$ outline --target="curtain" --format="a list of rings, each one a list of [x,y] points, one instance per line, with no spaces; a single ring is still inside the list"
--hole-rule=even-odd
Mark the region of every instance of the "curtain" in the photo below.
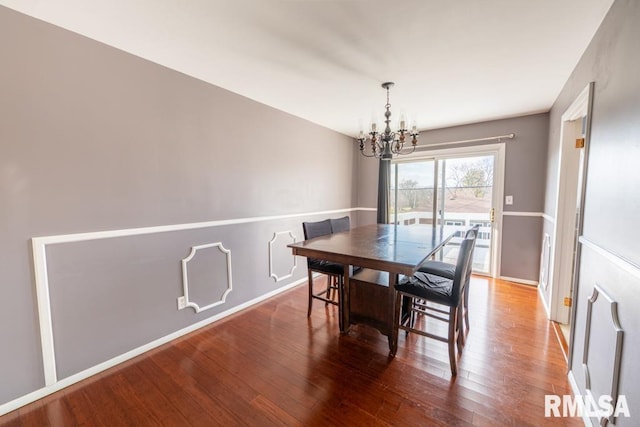
[[[379,173],[378,188],[377,211],[377,223],[382,224],[387,224],[389,220],[390,185],[391,169],[391,162],[387,160],[379,160]]]

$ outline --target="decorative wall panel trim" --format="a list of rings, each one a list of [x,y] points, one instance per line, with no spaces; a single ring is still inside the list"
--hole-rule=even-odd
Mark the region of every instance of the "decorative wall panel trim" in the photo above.
[[[554,217],[551,216],[545,213],[542,214],[543,219],[553,224],[555,221]]]
[[[541,284],[545,291],[548,289],[549,281],[549,269],[551,262],[550,256],[551,254],[551,246],[550,235],[547,233],[545,233],[543,238],[542,245],[542,249],[540,267],[540,276],[539,280]]]
[[[284,242],[285,247],[288,244],[296,242],[296,236],[290,231],[282,231],[280,232],[275,232],[273,238],[268,242],[269,250],[269,269],[270,277],[274,279],[276,283],[287,278],[292,277],[293,273],[297,266],[297,257],[292,255],[291,254],[292,261],[292,265],[288,273],[280,277],[274,270],[273,265],[273,247],[279,236],[285,235],[289,235],[290,239],[287,243],[287,241]]]
[[[190,253],[186,258],[182,259],[183,289],[186,307],[192,307],[198,313],[215,307],[224,303],[228,294],[232,291],[232,274],[231,251],[225,248],[221,242],[215,243],[193,246]],[[199,250],[213,247],[217,247],[219,251],[223,253],[226,257],[227,275],[227,287],[222,295],[220,300],[201,307],[194,301],[190,300],[189,293],[188,270],[189,272],[188,264],[196,255]],[[214,287],[212,290],[216,290]]]
[[[204,228],[219,226],[260,222],[310,216],[336,214],[347,212],[376,210],[372,208],[356,207],[358,208],[351,208],[291,214],[233,219],[192,223],[175,224],[171,225],[137,228],[123,229],[103,231],[49,236],[35,237],[32,239],[44,244],[75,242],[89,240],[139,235]]]
[[[611,319],[610,318],[611,332],[615,337],[614,342],[616,346],[612,349],[614,357],[610,368],[612,373],[609,396],[612,398],[612,404],[615,408],[617,402],[623,339],[624,332],[619,321],[617,308],[618,303],[602,290],[602,289],[597,283],[594,287],[592,295],[587,300],[587,307],[583,356],[583,366],[585,378],[585,383],[586,393],[597,402],[599,397],[592,394],[592,386],[593,386],[589,369],[589,347],[591,335],[593,317],[592,319],[593,308],[597,301],[602,301],[603,304],[609,303]],[[613,415],[607,420],[613,424],[615,423],[615,419]],[[601,425],[606,425],[605,420],[599,419]],[[599,319],[599,321],[606,322],[606,319]],[[603,298],[599,298],[601,294]]]
[[[588,248],[593,250],[618,267],[635,277],[640,279],[640,266],[625,258],[609,250],[602,247],[584,236],[579,236],[579,242]]]
[[[308,216],[338,214],[348,212],[377,210],[374,208],[357,207],[351,208],[292,214],[231,219],[193,223],[188,223],[148,227],[123,229],[60,235],[32,237],[32,245],[34,265],[34,274],[36,289],[41,342],[43,358],[43,367],[46,387],[57,383],[56,366],[49,291],[49,282],[47,272],[47,264],[46,249],[48,245],[141,235],[212,227],[239,224],[304,217]]]
[[[514,211],[503,211],[502,214],[504,216],[510,216],[531,217],[540,217],[542,218],[544,214],[541,212],[534,212]]]
[[[41,342],[43,357],[43,367],[44,371],[45,385],[49,386],[57,382],[57,378],[54,345],[50,300],[46,256],[46,243],[36,238],[32,240],[37,300]]]

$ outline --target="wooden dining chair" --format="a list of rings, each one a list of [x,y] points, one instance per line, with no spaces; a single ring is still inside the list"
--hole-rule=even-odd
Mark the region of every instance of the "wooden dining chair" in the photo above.
[[[453,280],[454,278],[456,265],[440,261],[432,260],[428,260],[419,268],[419,272],[431,274]],[[471,267],[467,272],[466,283],[464,289],[462,311],[462,317],[464,318],[465,330],[465,335],[469,333],[470,327],[469,316],[468,314],[469,284],[472,271]],[[465,238],[472,238],[474,249],[479,230],[479,225],[477,224],[465,231]],[[464,334],[461,339],[464,343]]]
[[[313,299],[321,300],[328,304],[339,305],[344,273],[344,267],[340,264],[318,259],[307,258],[308,274],[308,311],[307,316],[310,317]],[[320,221],[302,223],[305,240],[307,240],[332,234],[332,223],[330,219]],[[319,292],[314,291],[313,273],[320,273],[327,276],[327,285],[325,289]]]
[[[467,273],[471,268],[474,245],[474,239],[470,237],[464,239],[461,244],[457,260],[453,279],[422,272],[418,272],[412,276],[406,276],[395,286],[397,294],[395,308],[394,337],[395,343],[393,347],[397,347],[398,333],[400,329],[444,342],[448,344],[450,368],[453,376],[457,375],[457,359],[456,346],[460,355],[462,350],[462,322],[461,318],[464,289],[467,283]],[[418,328],[411,320],[413,313],[417,313],[448,323],[448,331],[447,338]],[[402,302],[410,315],[401,317]]]

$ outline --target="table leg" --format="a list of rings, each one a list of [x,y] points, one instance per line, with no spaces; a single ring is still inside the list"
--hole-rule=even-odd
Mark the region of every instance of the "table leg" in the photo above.
[[[388,307],[388,318],[390,321],[388,339],[390,352],[389,355],[394,358],[396,354],[398,338],[397,336],[398,332],[397,324],[399,320],[398,316],[399,312],[396,307],[399,303],[401,299],[396,296],[395,286],[398,282],[398,273],[389,273],[389,285],[388,290],[389,294],[388,299],[389,302]]]
[[[349,302],[350,294],[349,289],[350,283],[350,279],[353,275],[353,266],[349,265],[344,265],[343,285],[341,290],[341,294],[339,300],[339,325],[341,333],[348,333],[350,325],[349,306],[350,308]]]

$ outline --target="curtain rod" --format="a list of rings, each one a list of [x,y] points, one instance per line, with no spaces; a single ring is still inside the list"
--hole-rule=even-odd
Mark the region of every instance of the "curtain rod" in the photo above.
[[[504,139],[514,139],[516,135],[514,132],[509,134],[489,137],[470,139],[466,140],[452,141],[439,143],[420,145],[416,146],[416,151],[421,151],[429,148],[438,146],[456,144],[476,142],[484,141],[497,140],[500,142]]]

